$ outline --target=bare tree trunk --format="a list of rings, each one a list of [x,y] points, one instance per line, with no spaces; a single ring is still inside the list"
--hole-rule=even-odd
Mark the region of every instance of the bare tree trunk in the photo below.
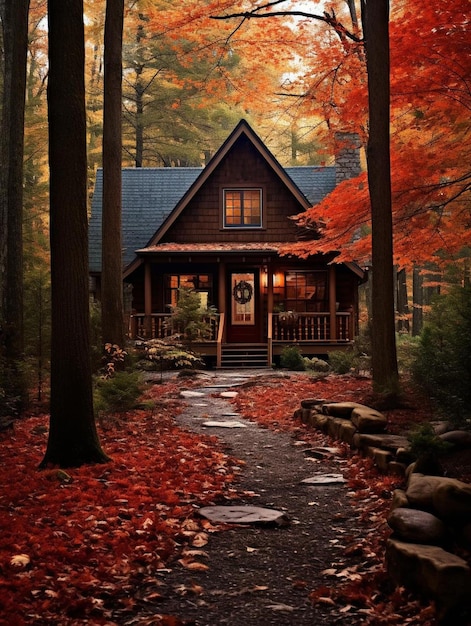
[[[20,364],[24,354],[23,295],[23,240],[22,233],[23,211],[23,174],[26,73],[28,41],[28,22],[29,0],[19,0],[14,3],[7,1],[0,4],[3,33],[4,69],[1,136],[0,213],[0,254],[1,298],[0,305],[1,317],[0,330],[2,354],[5,358],[5,375],[2,382],[8,396],[18,398],[20,407],[26,392]]]
[[[373,320],[372,351],[373,386],[378,391],[392,391],[396,388],[398,380],[398,370],[395,337],[393,243],[390,163],[390,139],[389,28],[389,0],[363,0],[362,7],[367,62],[369,113],[369,136],[367,150],[368,177],[372,224],[372,263],[373,271],[372,314]]]
[[[50,224],[52,315],[51,376],[51,410],[48,446],[41,467],[51,464],[67,467],[108,460],[99,443],[93,411],[88,292],[87,173],[84,68],[83,0],[48,0],[49,63],[48,96],[50,190]]]
[[[124,346],[124,339],[123,289],[122,276],[121,191],[122,183],[121,178],[122,120],[122,42],[124,7],[124,0],[107,0],[104,41],[105,45],[104,58],[104,112],[103,135],[103,200],[102,233],[102,330],[103,342]]]
[[[397,272],[397,281],[396,285],[397,299],[397,311],[398,315],[397,324],[397,328],[398,332],[404,332],[409,333],[410,328],[409,319],[408,291],[407,288],[407,277],[405,269],[402,269]]]
[[[420,268],[414,267],[413,270],[413,305],[412,328],[412,335],[417,336],[420,334],[423,326],[423,306],[424,302],[423,297],[423,279]]]

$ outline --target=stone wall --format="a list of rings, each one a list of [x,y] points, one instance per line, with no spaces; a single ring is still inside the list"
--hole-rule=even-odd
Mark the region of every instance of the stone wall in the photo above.
[[[435,602],[441,623],[456,626],[471,624],[471,569],[460,553],[471,550],[471,485],[455,479],[414,472],[416,468],[407,437],[387,434],[387,420],[383,414],[369,407],[351,402],[333,403],[315,399],[301,401],[301,406],[294,415],[308,425],[349,444],[352,448],[373,459],[382,472],[391,472],[404,476],[405,489],[393,492],[391,511],[387,520],[392,532],[386,547],[386,563],[388,574],[397,585],[406,587]],[[445,440],[454,441],[456,446],[470,445],[470,437],[460,431],[448,431],[439,435]]]

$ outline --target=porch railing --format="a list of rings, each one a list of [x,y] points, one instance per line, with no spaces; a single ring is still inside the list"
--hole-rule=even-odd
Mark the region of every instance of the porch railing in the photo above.
[[[131,314],[129,333],[132,338],[153,339],[155,338],[164,339],[183,331],[176,325],[172,324],[171,317],[169,314],[161,313],[154,313],[149,316],[139,313]],[[218,318],[211,316],[206,316],[202,319],[208,324],[209,332],[208,336],[203,339],[207,341],[216,341],[218,334]]]
[[[315,313],[296,313],[291,317],[284,314],[273,314],[273,341],[309,342],[348,341],[352,340],[351,331],[351,314],[348,312],[337,312],[335,318],[336,327],[334,333],[332,332],[330,312],[317,312]]]
[[[353,340],[352,331],[351,312],[337,312],[335,318],[335,333],[331,328],[331,315],[327,312],[316,312],[314,313],[296,313],[290,320],[285,313],[281,319],[279,314],[268,314],[268,330],[267,335],[269,345],[273,342],[345,342]],[[169,337],[174,334],[180,332],[178,328],[172,325],[170,315],[157,313],[148,316],[138,313],[130,316],[130,337],[148,339]],[[209,323],[210,333],[204,340],[222,344],[223,314],[216,318],[208,316],[205,320]]]

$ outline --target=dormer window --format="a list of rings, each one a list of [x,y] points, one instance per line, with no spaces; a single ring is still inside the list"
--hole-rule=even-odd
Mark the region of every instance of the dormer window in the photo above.
[[[262,227],[262,190],[259,188],[252,188],[248,189],[225,189],[223,193],[223,207],[224,211],[223,216],[223,226],[226,228],[258,228]]]

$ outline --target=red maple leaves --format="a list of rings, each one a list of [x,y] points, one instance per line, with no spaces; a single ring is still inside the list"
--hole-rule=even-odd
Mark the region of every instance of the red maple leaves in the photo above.
[[[187,546],[202,547],[209,532],[216,529],[208,523],[194,518],[195,508],[209,503],[228,490],[234,475],[232,459],[218,450],[215,438],[192,435],[177,428],[171,418],[178,405],[165,399],[177,393],[175,385],[166,385],[158,389],[160,401],[153,412],[138,411],[127,414],[118,424],[102,433],[101,439],[113,462],[107,465],[88,466],[64,472],[53,468],[42,472],[37,470],[46,439],[46,416],[34,417],[16,423],[14,435],[2,434],[2,454],[3,482],[0,509],[0,624],[53,623],[59,614],[63,625],[93,618],[94,623],[109,623],[111,608],[125,613],[132,608],[131,592],[141,580],[155,579],[160,571]],[[195,557],[187,554],[188,564],[195,562]]]

